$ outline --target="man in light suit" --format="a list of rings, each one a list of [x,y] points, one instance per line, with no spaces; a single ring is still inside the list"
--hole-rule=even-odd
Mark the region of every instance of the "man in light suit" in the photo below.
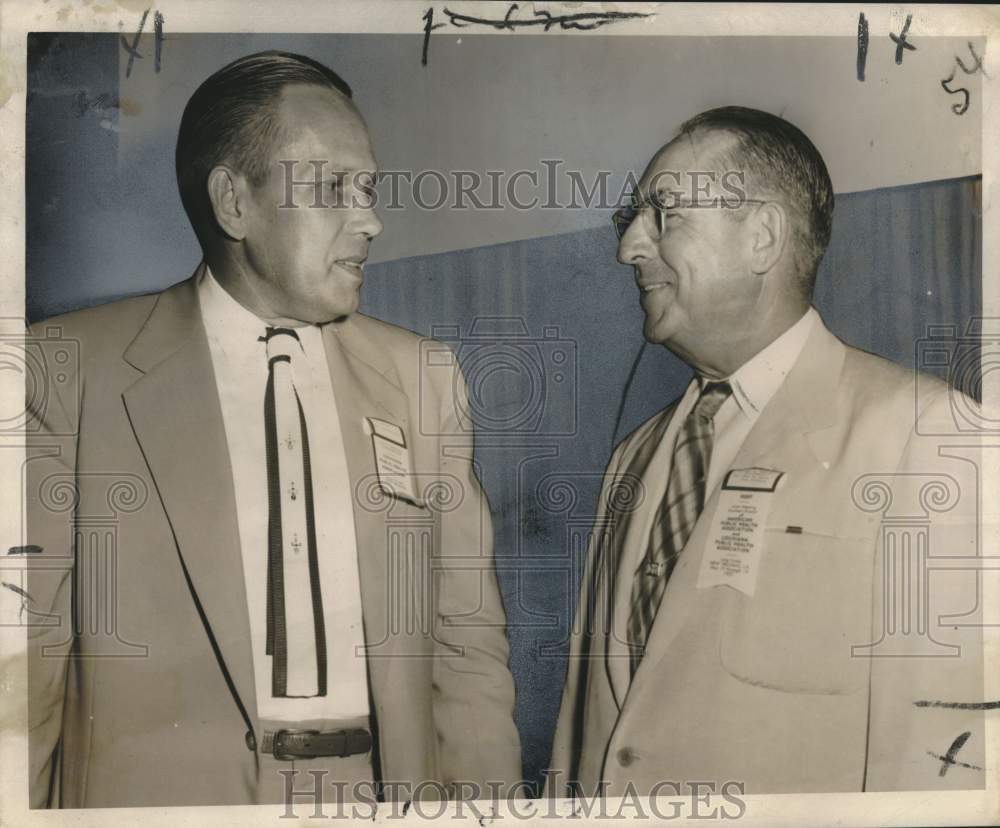
[[[677,795],[692,781],[708,781],[719,794],[728,782],[749,793],[975,788],[984,786],[983,687],[976,573],[978,492],[975,444],[958,438],[951,405],[975,407],[945,384],[844,344],[826,328],[810,301],[817,267],[830,238],[834,193],[823,160],[806,135],[784,120],[755,110],[728,106],[692,118],[653,158],[640,182],[635,207],[616,214],[620,261],[633,266],[645,316],[644,337],[669,348],[697,372],[684,395],[621,441],[608,466],[575,622],[549,780],[552,794]],[[926,572],[928,551],[939,562],[955,555],[953,571]]]
[[[31,624],[29,628],[30,795],[33,807],[79,807],[244,804],[288,801],[313,810],[314,802],[484,796],[521,778],[504,613],[493,568],[490,512],[474,472],[460,369],[423,373],[418,335],[356,313],[369,244],[383,229],[374,209],[375,161],[366,127],[342,78],[308,57],[265,51],[220,69],[194,93],[181,120],[176,159],[181,196],[205,256],[193,277],[162,291],[60,316],[35,327],[36,336],[78,346],[79,360],[49,360],[42,393],[29,400],[33,416],[26,476]]]

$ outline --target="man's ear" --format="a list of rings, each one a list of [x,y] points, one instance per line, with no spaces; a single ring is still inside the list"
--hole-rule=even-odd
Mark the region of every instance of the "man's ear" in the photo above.
[[[751,269],[754,273],[763,274],[771,270],[779,260],[787,244],[790,228],[787,213],[782,205],[775,202],[767,202],[760,206],[750,221],[750,261]]]
[[[246,235],[247,182],[244,176],[224,165],[218,165],[210,171],[207,182],[208,193],[214,216],[219,226],[227,236],[235,240],[242,240]]]

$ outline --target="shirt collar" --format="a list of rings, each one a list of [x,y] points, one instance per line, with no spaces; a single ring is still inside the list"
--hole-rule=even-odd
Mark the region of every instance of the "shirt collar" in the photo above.
[[[219,283],[206,263],[197,287],[203,321],[208,336],[221,345],[224,352],[230,355],[258,351],[258,338],[264,335],[269,323],[257,316],[232,297]],[[303,348],[308,352],[315,349],[320,336],[319,328],[313,324],[295,328]],[[265,344],[259,343],[259,350],[263,351]]]
[[[750,419],[756,419],[780,386],[798,358],[819,315],[811,305],[806,312],[798,321],[726,379],[730,383],[734,397],[742,413]],[[702,377],[700,383],[702,389],[709,381]]]

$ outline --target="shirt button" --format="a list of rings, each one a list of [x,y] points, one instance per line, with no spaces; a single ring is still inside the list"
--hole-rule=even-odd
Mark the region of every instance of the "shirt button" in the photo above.
[[[256,740],[254,734],[252,730],[248,730],[245,735],[245,742],[247,747],[250,751],[255,752],[256,750]]]
[[[623,767],[627,767],[631,766],[637,757],[633,750],[630,748],[626,747],[621,749],[617,753],[617,762]]]

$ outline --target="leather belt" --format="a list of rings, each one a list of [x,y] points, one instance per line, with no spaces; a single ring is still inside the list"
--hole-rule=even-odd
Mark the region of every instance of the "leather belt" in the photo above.
[[[368,752],[372,746],[372,737],[368,729],[360,728],[353,728],[330,731],[283,729],[275,731],[264,730],[261,748],[262,752],[273,754],[276,759],[283,760],[334,756],[345,757]]]

